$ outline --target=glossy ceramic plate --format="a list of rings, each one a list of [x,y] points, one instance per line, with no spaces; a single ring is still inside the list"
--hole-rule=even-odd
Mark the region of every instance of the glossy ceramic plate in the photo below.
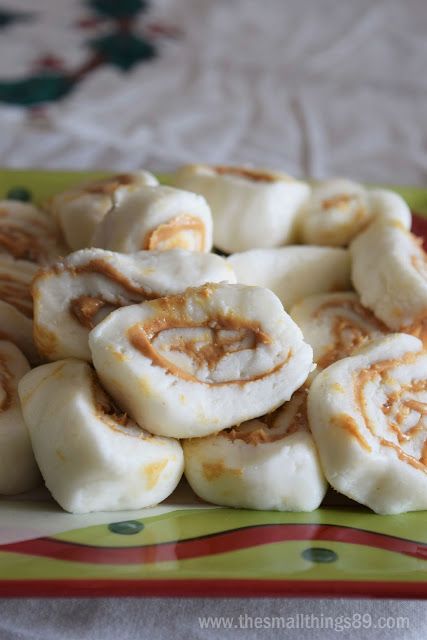
[[[208,596],[277,595],[296,596],[427,597],[427,512],[422,512],[393,516],[379,516],[331,492],[322,508],[312,513],[279,513],[219,508],[199,502],[185,484],[181,484],[172,497],[159,507],[133,512],[77,516],[65,513],[42,491],[15,499],[0,499],[0,596]],[[3,171],[0,175],[0,195],[38,201],[90,175],[73,172]],[[414,218],[414,231],[427,239],[427,189],[397,188],[417,214]]]

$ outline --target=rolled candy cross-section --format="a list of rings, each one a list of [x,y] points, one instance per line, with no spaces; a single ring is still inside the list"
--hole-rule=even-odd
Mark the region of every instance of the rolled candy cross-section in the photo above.
[[[93,369],[86,363],[70,359],[48,364],[34,369],[21,380],[19,391],[23,414],[28,427],[35,455],[46,484],[55,499],[65,510],[75,513],[137,509],[154,505],[162,501],[176,488],[183,471],[183,455],[181,445],[175,440],[152,436],[137,425],[125,414],[118,410],[100,386]]]
[[[427,337],[427,256],[422,247],[422,241],[400,225],[378,220],[354,240],[350,247],[352,259],[352,278],[354,285],[360,296],[362,304],[369,308],[392,330],[413,333],[425,341]]]
[[[96,227],[108,212],[130,194],[143,186],[156,186],[158,182],[154,175],[144,170],[132,173],[120,174],[96,181],[87,182],[53,196],[45,205],[57,221],[62,230],[66,241],[73,251],[91,246],[92,238]]]
[[[277,297],[267,289],[220,283],[187,290],[182,294],[154,300],[115,311],[91,332],[89,340],[95,367],[103,383],[120,405],[138,422],[154,433],[181,438],[207,435],[273,410],[290,398],[292,394],[306,379],[312,367],[312,348],[303,341],[302,332],[286,313]]]
[[[21,259],[41,264],[46,264],[62,255],[67,254],[68,250],[60,237],[60,232],[54,220],[31,204],[10,200],[2,200],[0,204],[0,254],[6,254],[17,259]]]
[[[224,259],[217,255],[179,250],[164,252],[152,252],[144,251],[129,255],[98,249],[87,249],[70,254],[67,258],[40,272],[35,279],[32,288],[34,303],[34,338],[40,353],[50,360],[71,357],[89,360],[88,333],[102,319],[116,308],[179,292],[190,286],[196,286],[206,282],[235,281],[233,270]]]
[[[212,216],[208,205],[203,197],[190,192],[166,186],[142,188],[130,195],[119,204],[110,210],[96,229],[92,242],[94,246],[130,254],[140,250],[157,250],[161,251],[179,248],[196,251],[210,251],[212,247]]]
[[[33,313],[33,305],[30,287],[37,270],[37,266],[25,260],[15,260],[9,257],[0,255],[0,339],[6,339],[17,345],[31,362],[36,362],[38,358],[32,335],[33,331],[32,317]]]
[[[190,485],[198,496],[210,502],[228,506],[262,510],[297,511],[311,511],[319,506],[326,492],[327,486],[312,436],[309,430],[306,412],[307,391],[304,387],[293,395],[292,399],[274,412],[206,437],[184,440],[185,474]]]
[[[298,181],[283,173],[232,166],[214,166],[199,164],[185,166],[177,171],[173,179],[176,186],[204,195],[211,209],[214,223],[214,245],[223,251],[229,253],[246,250],[257,247],[272,247],[290,243],[294,237],[296,220],[301,206],[310,193],[310,188],[306,182]]]
[[[323,469],[328,480],[336,490],[382,514],[390,514],[427,508],[427,355],[420,340],[408,334],[392,334],[372,342],[355,354],[336,363],[319,373],[311,385],[308,398],[308,413],[310,426],[318,448]]]
[[[351,288],[350,272],[351,267],[349,250],[338,248],[303,246],[290,246],[273,249],[256,249],[232,255],[227,259],[236,274],[237,282],[249,285],[255,285],[271,289],[281,300],[287,310],[297,301],[312,294],[333,291],[345,291]]]
[[[18,395],[18,384],[21,379],[30,369],[28,362],[19,349],[12,343],[1,340],[0,345],[0,494],[11,495],[27,491],[41,484],[41,477],[33,453],[29,435],[23,418]]]
[[[0,300],[0,339],[10,341],[23,351],[25,355],[31,363],[36,363],[39,359],[38,354],[33,339],[33,323],[31,319],[22,313],[14,306],[4,301]]]
[[[31,294],[31,283],[37,271],[36,265],[24,260],[15,260],[7,256],[0,256],[0,299],[13,305],[25,315],[31,318],[33,311],[33,304]]]
[[[370,340],[389,333],[387,327],[373,315],[373,313],[362,305],[357,294],[353,292],[338,292],[334,293],[318,294],[305,298],[291,308],[290,315],[302,330],[305,340],[313,347],[314,360],[317,364],[316,372],[320,369],[325,368],[334,362],[347,356]]]
[[[379,218],[402,223],[405,228],[409,229],[411,225],[411,214],[409,208],[401,196],[391,191],[379,189],[368,190],[360,184],[346,179],[333,179],[318,183],[313,187],[310,199],[304,205],[299,222],[299,234],[302,241],[308,244],[336,246],[345,246],[373,220]]]

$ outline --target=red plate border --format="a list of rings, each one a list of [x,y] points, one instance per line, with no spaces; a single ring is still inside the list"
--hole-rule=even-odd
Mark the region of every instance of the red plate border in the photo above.
[[[427,582],[344,581],[298,580],[214,579],[120,580],[96,580],[70,579],[68,580],[0,580],[0,597],[18,598],[31,597],[52,597],[56,598],[75,597],[247,597],[313,597],[340,598],[344,597],[367,598],[427,599]]]

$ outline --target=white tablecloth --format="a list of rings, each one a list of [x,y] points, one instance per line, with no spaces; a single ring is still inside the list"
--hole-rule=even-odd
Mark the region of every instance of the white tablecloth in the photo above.
[[[262,640],[287,638],[297,640],[332,640],[336,637],[354,640],[424,640],[427,620],[427,609],[424,603],[413,601],[321,600],[277,599],[202,599],[117,599],[113,600],[95,599],[84,601],[76,599],[68,600],[36,600],[0,602],[0,640],[134,640],[138,639],[219,640],[230,638]],[[199,618],[211,616],[237,617],[246,615],[270,620],[279,616],[295,619],[295,629],[255,629],[209,630],[201,628]],[[380,617],[392,620],[401,615],[409,620],[404,629],[386,629],[374,628],[382,625]],[[347,620],[360,620],[359,615],[371,615],[372,626],[361,629],[355,621],[353,629],[340,630]],[[327,616],[332,616],[337,630],[321,628]],[[314,627],[310,622],[316,616],[319,628]],[[310,628],[301,629],[306,619]]]
[[[95,63],[90,70],[87,41],[108,33],[112,23],[77,0],[9,0],[9,8],[18,14],[0,33],[0,95],[7,80],[13,84],[47,70],[68,74],[79,71],[79,80],[62,100],[30,108],[0,102],[0,164],[18,167],[130,169],[143,166],[152,170],[165,170],[187,161],[242,162],[281,168],[294,175],[320,177],[340,174],[373,182],[425,185],[427,174],[427,4],[419,0],[156,0],[148,12],[140,13],[136,29],[158,55],[123,72],[117,64]],[[180,638],[275,637],[316,638],[425,638],[427,607],[419,602],[266,599],[262,600],[126,600],[16,600],[0,602],[0,639],[74,640],[88,638]],[[348,631],[312,630],[201,630],[197,616],[221,615],[286,616],[300,614],[347,616],[369,612],[374,622],[380,616],[407,616],[410,627],[404,630],[352,629]]]
[[[91,168],[131,169],[138,165],[163,170],[185,161],[242,161],[287,169],[290,173],[318,177],[343,174],[371,181],[391,181],[409,184],[424,184],[427,173],[426,99],[427,85],[427,11],[425,0],[202,0],[153,0],[152,9],[140,17],[140,34],[151,33],[153,24],[173,31],[172,36],[148,36],[157,49],[158,56],[123,73],[117,66],[103,65],[84,76],[67,98],[48,107],[41,116],[13,106],[0,106],[0,160],[11,166],[41,166],[55,168]],[[108,30],[109,21],[91,29],[74,26],[91,15],[81,0],[13,0],[12,7],[32,14],[32,20],[19,20],[0,33],[0,80],[26,78],[47,54],[59,59],[66,70],[78,69],[88,57],[87,41]]]

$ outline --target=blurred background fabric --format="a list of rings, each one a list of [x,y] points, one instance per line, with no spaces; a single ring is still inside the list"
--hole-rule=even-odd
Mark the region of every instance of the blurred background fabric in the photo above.
[[[296,176],[326,177],[339,174],[366,181],[425,185],[427,180],[427,0],[151,0],[0,0],[0,165],[18,167],[131,170],[140,167],[160,172],[190,161],[245,163],[283,169]],[[0,602],[0,639],[120,638],[170,638],[277,637],[277,631],[258,630],[229,632],[199,629],[197,615],[235,615],[247,611],[259,615],[281,615],[295,612],[351,616],[355,612],[370,612],[373,616],[408,615],[411,627],[405,630],[355,629],[339,634],[342,638],[424,638],[427,610],[423,602],[288,600],[128,600],[8,601]],[[308,630],[288,634],[296,638],[331,638],[331,631]]]
[[[317,177],[344,175],[373,182],[424,184],[427,176],[427,3],[421,0],[136,0],[0,0],[0,163],[14,167],[134,169],[143,166],[153,170],[167,170],[187,161],[242,162],[284,169],[295,175]]]

